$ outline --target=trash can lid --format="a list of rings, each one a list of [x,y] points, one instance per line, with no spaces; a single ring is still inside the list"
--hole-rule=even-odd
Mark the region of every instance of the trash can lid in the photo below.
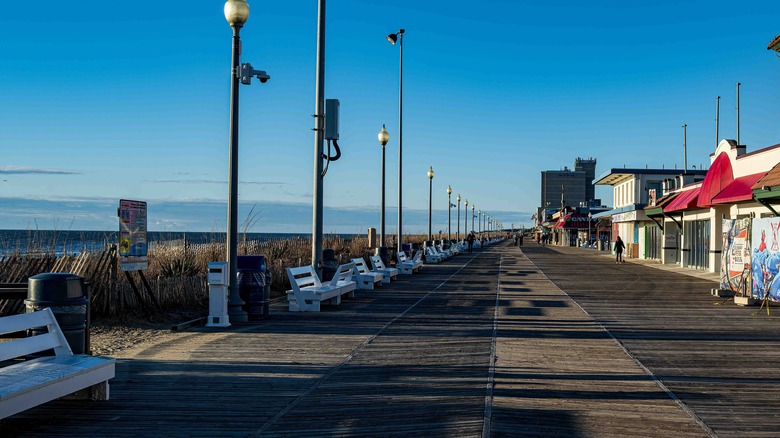
[[[237,270],[245,270],[260,271],[265,264],[265,257],[262,255],[242,255],[237,257]]]
[[[83,299],[86,297],[83,277],[70,273],[44,273],[30,277],[28,281],[28,299],[38,301],[48,301],[57,302],[66,301],[74,299]]]

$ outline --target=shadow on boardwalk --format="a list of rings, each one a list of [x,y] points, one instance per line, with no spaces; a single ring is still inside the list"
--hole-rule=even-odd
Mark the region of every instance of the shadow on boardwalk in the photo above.
[[[109,402],[56,401],[0,422],[2,436],[320,436],[482,436],[484,428],[493,436],[674,436],[739,435],[745,431],[766,435],[780,429],[774,420],[760,419],[758,406],[777,408],[778,382],[773,370],[777,341],[772,334],[772,319],[751,317],[746,309],[712,305],[708,282],[636,264],[615,266],[609,259],[575,249],[501,245],[424,268],[422,273],[375,291],[359,291],[356,298],[318,313],[288,313],[276,306],[272,318],[257,325],[241,325],[222,330],[200,328],[156,344],[147,344],[119,360]]]

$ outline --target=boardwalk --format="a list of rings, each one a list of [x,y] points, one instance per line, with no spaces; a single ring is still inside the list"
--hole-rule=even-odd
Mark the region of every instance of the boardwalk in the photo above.
[[[277,306],[268,322],[225,329],[194,329],[136,349],[119,359],[109,402],[56,401],[0,422],[0,436],[356,436],[767,436],[780,433],[775,411],[780,407],[780,386],[774,374],[779,341],[771,317],[750,315],[755,309],[724,305],[708,294],[714,282],[633,263],[617,266],[610,259],[582,249],[524,246],[522,251],[505,243],[442,264],[425,266],[422,273],[375,291],[358,291],[357,297],[319,313],[292,314]]]

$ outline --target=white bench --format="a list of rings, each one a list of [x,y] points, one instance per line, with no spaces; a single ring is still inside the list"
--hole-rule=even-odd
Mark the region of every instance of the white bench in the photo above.
[[[353,279],[356,281],[358,289],[362,289],[373,290],[376,284],[377,284],[381,287],[384,275],[379,272],[372,272],[367,266],[363,257],[353,258],[352,261],[355,265],[353,269],[354,274]]]
[[[425,248],[425,259],[426,263],[431,263],[436,264],[445,259],[444,258],[443,254],[439,254],[433,247],[429,246]]]
[[[397,267],[400,271],[401,274],[410,275],[415,271],[419,271],[422,267],[423,263],[421,259],[422,252],[419,251],[413,260],[409,260],[406,256],[405,252],[400,251],[396,253],[398,262]]]
[[[384,264],[380,256],[371,256],[371,261],[374,271],[379,272],[383,274],[383,283],[389,283],[396,280],[399,270],[395,268],[387,268]]]
[[[445,250],[441,244],[434,246],[434,250],[439,254],[443,256],[444,259],[448,259],[452,257],[453,256],[453,252],[449,249]]]
[[[21,358],[28,355],[54,349],[55,356],[39,357],[19,362],[0,368],[0,420],[41,404],[66,396],[74,394],[73,398],[101,400],[108,400],[109,396],[108,380],[115,376],[115,359],[81,354],[74,355],[51,310],[47,308],[40,311],[0,318],[0,334],[7,334],[45,326],[49,332],[33,336],[0,343],[0,362]]]
[[[340,304],[342,295],[353,297],[357,284],[351,280],[354,263],[347,263],[339,266],[332,280],[327,283],[322,283],[312,266],[287,268],[288,277],[290,281],[292,289],[287,291],[288,305],[289,311],[320,311],[320,303],[325,301],[335,305]]]

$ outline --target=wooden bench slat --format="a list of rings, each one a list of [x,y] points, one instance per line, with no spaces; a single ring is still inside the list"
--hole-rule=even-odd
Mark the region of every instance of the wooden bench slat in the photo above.
[[[36,312],[7,316],[0,318],[0,335],[21,331],[33,327],[45,326],[51,323],[51,318],[43,311]]]
[[[59,347],[60,343],[56,333],[46,333],[32,337],[17,339],[6,342],[0,343],[0,361],[4,361]]]
[[[63,381],[69,378],[90,372],[98,368],[110,366],[116,361],[112,358],[82,355],[74,355],[70,356],[48,356],[3,367],[0,376],[0,401],[8,400],[18,393],[22,393]]]

